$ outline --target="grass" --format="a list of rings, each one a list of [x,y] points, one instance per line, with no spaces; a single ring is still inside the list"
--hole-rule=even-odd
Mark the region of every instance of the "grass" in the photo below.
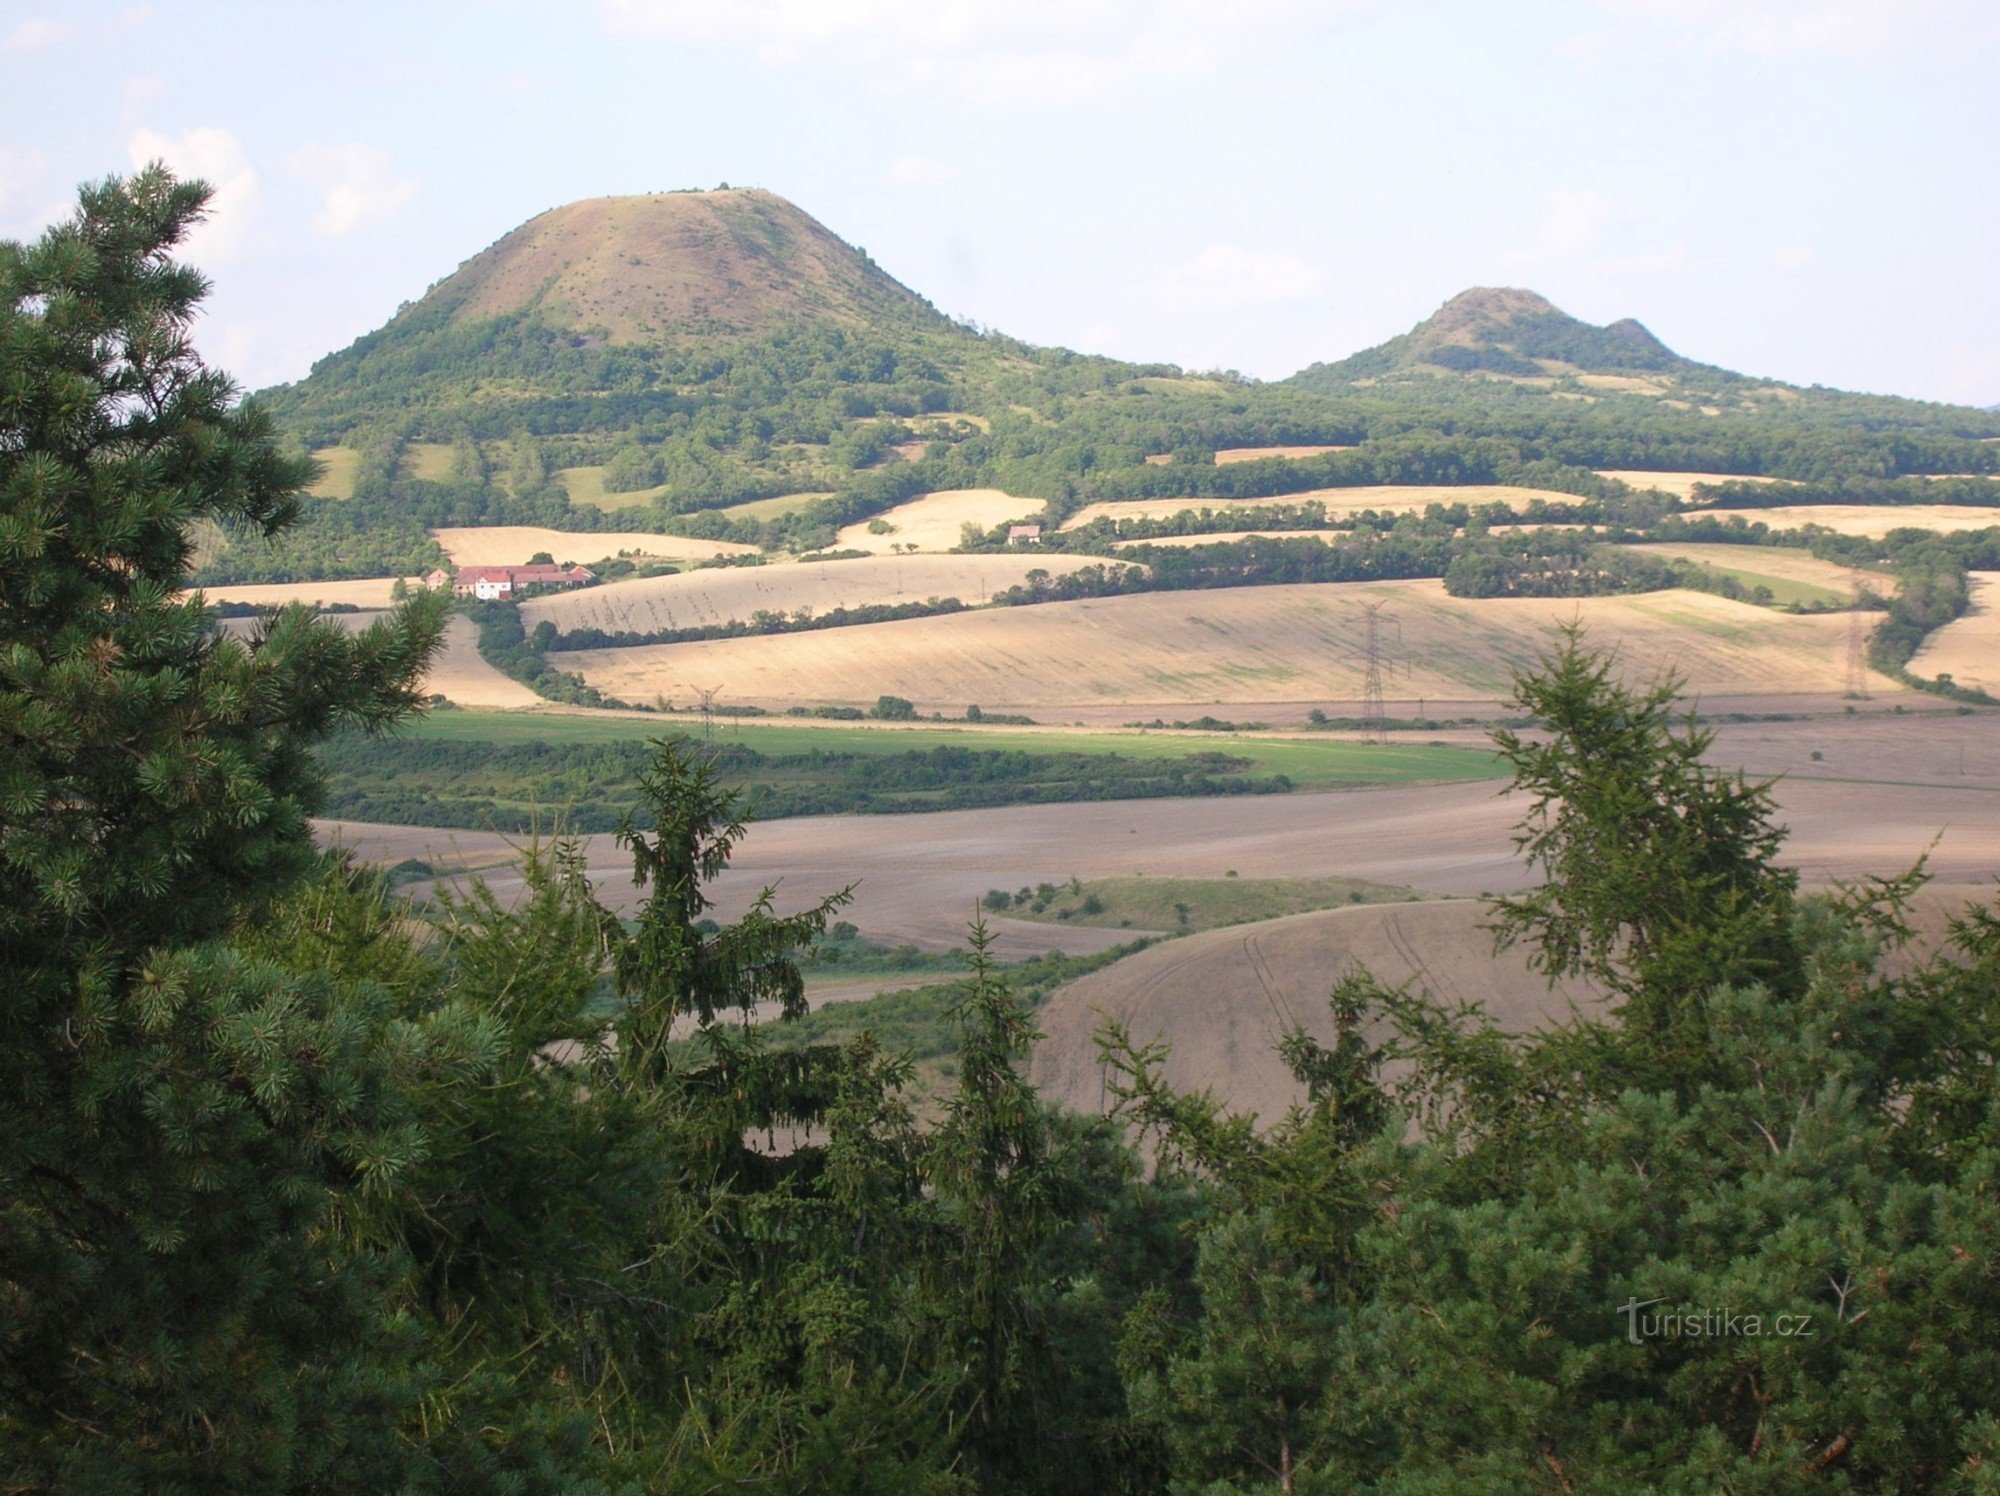
[[[403,471],[405,476],[424,480],[441,481],[449,477],[453,461],[453,451],[451,445],[438,443],[413,443],[404,448]]]
[[[701,513],[715,513],[731,519],[758,520],[769,520],[800,510],[813,501],[830,495],[823,492],[805,492],[745,502],[710,511],[697,511]]]
[[[1251,774],[1285,774],[1301,787],[1500,778],[1506,771],[1489,752],[1439,745],[1383,745],[1311,738],[1169,732],[1070,733],[1031,729],[973,730],[945,726],[902,730],[816,727],[723,718],[715,726],[718,737],[772,756],[809,753],[894,754],[949,745],[977,751],[1102,754],[1144,759],[1176,759],[1200,753],[1222,753],[1252,760]],[[699,723],[683,713],[656,717],[453,710],[432,713],[406,729],[411,738],[458,742],[584,744],[626,742],[699,731]]]
[[[320,497],[339,499],[352,498],[358,454],[354,449],[343,447],[332,447],[315,450],[312,455],[322,464],[323,475],[308,486],[308,491]]]
[[[1797,580],[1778,577],[1740,567],[1723,566],[1699,562],[1701,571],[1711,576],[1732,578],[1744,587],[1753,591],[1759,587],[1767,588],[1775,605],[1837,605],[1850,601],[1850,596],[1831,588]]]
[[[569,493],[572,504],[586,504],[608,512],[643,505],[667,491],[667,485],[624,492],[608,492],[604,487],[605,466],[570,466],[559,471],[558,477]]]
[[[1420,897],[1412,888],[1340,877],[1259,879],[1145,877],[1141,876],[1042,886],[1019,904],[1011,904],[1006,913],[1012,918],[1110,928],[1171,931],[1198,931],[1332,908],[1408,901]],[[1024,891],[1004,891],[1016,898]]]

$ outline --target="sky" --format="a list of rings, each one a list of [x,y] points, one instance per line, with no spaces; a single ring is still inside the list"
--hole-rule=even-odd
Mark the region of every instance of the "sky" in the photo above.
[[[1633,315],[1683,355],[1786,381],[1989,405],[2000,393],[2000,0],[569,0],[369,0],[129,5],[122,0],[0,0],[0,237],[28,238],[66,213],[77,185],[157,158],[213,184],[213,214],[187,248],[215,285],[199,335],[205,353],[249,388],[297,378],[534,213],[578,198],[686,187],[762,186],[789,198],[949,314],[1038,343],[1272,379],[1384,340],[1471,285],[1525,285],[1592,323]]]

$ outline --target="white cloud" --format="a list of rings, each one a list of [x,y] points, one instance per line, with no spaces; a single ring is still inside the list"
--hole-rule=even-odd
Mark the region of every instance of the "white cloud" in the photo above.
[[[1818,259],[1817,249],[1806,246],[1789,245],[1776,247],[1771,253],[1771,264],[1779,270],[1797,270],[1811,264]]]
[[[949,163],[934,157],[915,155],[905,155],[896,159],[886,171],[885,178],[891,184],[901,186],[934,186],[949,183],[957,177],[957,170]]]
[[[1915,51],[1949,59],[2000,41],[2000,10],[1989,0],[1600,0],[1601,6],[1622,20],[1677,36],[1681,41],[1712,52],[1738,52],[1767,56],[1822,52],[1871,63]]]
[[[1275,44],[1288,36],[1324,28],[1349,16],[1381,9],[1385,0],[977,0],[602,0],[602,14],[612,30],[686,46],[748,49],[761,64],[777,66],[812,60],[849,69],[890,91],[939,88],[985,102],[1027,103],[1098,96],[1137,81],[1187,78],[1210,73],[1226,56]]]
[[[0,54],[18,54],[31,52],[60,43],[68,38],[74,31],[73,24],[50,17],[32,17],[20,22],[0,38]]]
[[[1318,292],[1326,280],[1322,271],[1289,251],[1252,249],[1218,244],[1205,247],[1193,259],[1141,284],[1140,291],[1153,299],[1180,306],[1209,309],[1241,307],[1256,304],[1304,299]]]
[[[237,138],[227,130],[201,126],[173,138],[145,128],[134,133],[127,148],[134,168],[162,159],[179,177],[204,179],[211,189],[206,219],[191,232],[180,251],[189,260],[205,266],[228,261],[240,253],[258,214],[260,190],[259,176]]]
[[[358,143],[335,145],[311,145],[294,152],[288,164],[293,175],[313,184],[322,193],[321,206],[313,221],[313,230],[324,237],[341,238],[372,220],[389,217],[415,197],[415,180],[396,176],[392,159],[385,149]]]

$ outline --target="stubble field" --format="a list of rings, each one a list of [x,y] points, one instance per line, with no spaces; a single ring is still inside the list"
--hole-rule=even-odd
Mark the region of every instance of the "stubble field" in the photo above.
[[[1489,701],[1509,692],[1514,669],[1550,649],[1560,625],[1578,619],[1595,645],[1617,651],[1623,669],[1643,675],[1678,669],[1692,693],[1723,696],[1838,692],[1844,688],[1846,620],[1838,616],[1791,616],[1706,594],[1681,591],[1580,599],[1454,599],[1429,580],[1391,583],[1314,584],[1139,595],[1001,609],[784,636],[562,653],[551,658],[612,695],[644,700],[676,681],[725,681],[730,698],[765,705],[872,702],[883,693],[907,697],[924,710],[960,711],[968,702],[1007,711],[1058,712],[1067,706],[1180,702],[1192,707],[1295,701],[1347,701],[1362,694],[1363,604],[1383,602],[1399,634],[1388,649],[1395,698],[1427,701],[1434,712],[1453,702]],[[1875,687],[1891,694],[1901,689],[1877,676]]]
[[[871,519],[841,529],[835,547],[888,555],[893,547],[926,551],[947,551],[960,545],[963,525],[970,523],[984,531],[1011,521],[1033,521],[1043,507],[1042,500],[1009,495],[998,489],[939,490],[894,507]],[[878,522],[889,528],[879,533],[870,527]]]
[[[1094,562],[1094,557],[1012,552],[1003,554],[884,556],[799,564],[701,569],[677,574],[628,580],[534,598],[521,605],[523,624],[530,629],[547,619],[564,632],[582,627],[637,632],[716,625],[766,612],[794,614],[805,608],[821,614],[834,609],[955,598],[973,607],[985,602],[990,594],[1017,585],[1037,566],[1057,575]]]

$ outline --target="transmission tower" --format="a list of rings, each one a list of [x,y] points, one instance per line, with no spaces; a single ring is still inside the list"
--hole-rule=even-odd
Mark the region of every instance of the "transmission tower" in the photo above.
[[[694,688],[699,696],[703,727],[704,744],[712,744],[713,733],[712,718],[714,699],[721,689],[721,685],[706,688],[698,687]]]
[[[1395,644],[1401,643],[1400,623],[1394,616],[1383,614],[1384,599],[1363,604],[1363,641],[1359,656],[1364,670],[1362,713],[1362,728],[1371,740],[1379,740],[1384,728],[1383,672],[1385,627],[1394,629]]]
[[[1865,654],[1865,629],[1863,620],[1862,603],[1865,592],[1863,580],[1857,575],[1852,580],[1854,591],[1853,605],[1849,611],[1846,644],[1845,696],[1850,700],[1869,700]]]

